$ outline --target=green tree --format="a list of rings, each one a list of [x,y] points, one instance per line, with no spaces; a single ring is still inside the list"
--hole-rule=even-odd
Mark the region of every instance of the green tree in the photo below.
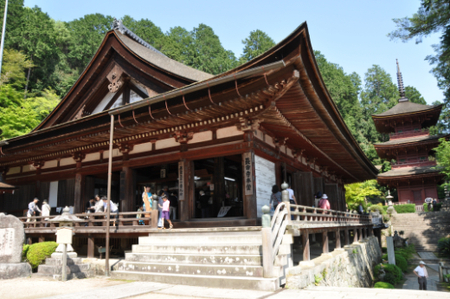
[[[264,32],[260,30],[251,31],[249,37],[242,41],[244,45],[243,53],[240,59],[240,63],[244,63],[251,60],[265,52],[274,46],[275,42]]]
[[[106,34],[111,28],[113,20],[113,17],[103,15],[98,13],[96,14],[90,14],[86,15],[82,18],[65,23],[70,33],[70,39],[68,43],[68,52],[67,57],[70,67],[77,69],[79,74],[86,67],[91,60],[98,49]]]
[[[356,210],[359,204],[364,204],[365,200],[371,197],[375,197],[381,195],[381,191],[377,189],[377,184],[376,180],[370,180],[360,183],[354,183],[345,185],[345,189],[346,191],[345,196],[346,202],[350,210],[351,209]]]
[[[193,47],[194,39],[191,33],[182,27],[178,26],[172,28],[166,33],[162,50],[164,54],[173,59],[187,65],[189,62],[189,58],[190,54],[189,49]]]
[[[414,87],[410,86],[406,86],[405,89],[405,95],[410,101],[414,103],[426,105],[427,104],[425,100],[419,91]]]
[[[19,51],[12,49],[5,49],[3,54],[3,58],[2,71],[0,85],[6,83],[10,83],[16,88],[23,88],[26,79],[24,71],[26,69],[34,67],[33,62],[29,61],[25,54]]]
[[[435,155],[437,163],[441,172],[441,173],[445,174],[446,178],[450,178],[450,141],[446,141],[445,138],[441,138],[440,140],[439,138],[439,146],[434,149],[436,155]]]
[[[444,103],[448,106],[450,102],[450,68],[448,67],[450,63],[450,6],[448,1],[442,0],[422,0],[417,12],[410,17],[398,18],[393,20],[397,26],[397,30],[393,31],[388,35],[394,40],[401,40],[405,42],[415,38],[416,43],[422,42],[423,38],[435,33],[440,33],[440,43],[433,46],[436,55],[429,55],[426,58],[433,67],[432,72],[438,80],[438,85],[444,92]],[[443,112],[447,118],[450,116],[450,112],[445,108]],[[447,122],[445,125],[448,130],[449,126]]]
[[[150,44],[158,50],[162,50],[163,46],[164,46],[165,36],[159,27],[158,27],[151,21],[147,19],[142,19],[138,21],[127,15],[125,15],[122,19],[123,24],[132,31],[138,36]]]

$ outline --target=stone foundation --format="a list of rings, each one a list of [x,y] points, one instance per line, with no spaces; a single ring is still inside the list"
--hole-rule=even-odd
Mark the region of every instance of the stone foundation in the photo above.
[[[22,277],[27,277],[31,276],[32,270],[31,266],[27,263],[0,263],[0,279],[12,279]]]
[[[372,287],[374,280],[373,267],[377,264],[381,262],[382,253],[378,241],[376,237],[369,237],[360,242],[356,242],[341,249],[337,249],[332,252],[327,254],[323,254],[319,257],[311,261],[289,269],[287,276],[286,288],[299,289],[314,285],[321,286],[348,287]]]

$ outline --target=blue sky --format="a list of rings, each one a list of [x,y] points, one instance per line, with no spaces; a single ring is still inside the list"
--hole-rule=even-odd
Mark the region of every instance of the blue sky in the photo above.
[[[303,22],[307,21],[313,48],[322,52],[329,61],[341,65],[347,73],[356,72],[362,77],[373,64],[377,64],[390,73],[396,83],[396,61],[398,57],[405,85],[415,86],[429,103],[443,99],[442,93],[437,86],[437,81],[430,72],[431,66],[424,60],[426,56],[434,53],[431,45],[440,42],[437,34],[425,39],[423,43],[417,44],[413,41],[406,43],[390,41],[387,34],[396,28],[391,19],[409,16],[416,12],[420,2],[419,0],[316,0],[252,1],[248,0],[208,1],[201,0],[177,1],[130,0],[126,1],[84,0],[72,1],[50,0],[25,0],[25,5],[31,7],[37,5],[53,19],[64,21],[68,21],[82,17],[87,14],[98,13],[119,18],[127,14],[136,19],[146,18],[152,21],[166,33],[171,27],[180,26],[190,30],[202,23],[212,27],[226,49],[231,50],[239,57],[242,51],[242,40],[246,38],[252,30],[259,29],[267,33],[275,42],[279,42]]]

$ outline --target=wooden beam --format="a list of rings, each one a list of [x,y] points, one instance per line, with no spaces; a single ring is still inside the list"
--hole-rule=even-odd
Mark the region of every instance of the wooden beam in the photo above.
[[[336,238],[336,244],[335,248],[339,249],[340,247],[341,249],[341,230],[339,229],[338,228],[335,234],[336,234],[335,240]]]
[[[76,213],[80,213],[84,212],[85,196],[84,192],[85,190],[85,176],[78,172],[75,175],[74,197],[74,212]]]

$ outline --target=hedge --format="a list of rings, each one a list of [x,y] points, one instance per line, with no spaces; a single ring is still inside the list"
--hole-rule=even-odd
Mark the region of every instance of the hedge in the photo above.
[[[401,205],[395,205],[394,208],[396,212],[400,214],[401,213],[416,213],[416,211],[415,204],[403,204]]]
[[[416,251],[413,244],[409,244],[407,247],[399,248],[395,250],[395,254],[398,254],[402,256],[407,260],[411,259]]]
[[[394,286],[392,284],[385,282],[377,282],[376,284],[375,282],[374,288],[389,289],[394,289]]]
[[[395,285],[399,283],[403,277],[403,274],[401,269],[397,266],[395,265],[385,264],[384,263],[383,268],[384,269],[386,274],[382,282],[386,282]],[[381,265],[379,264],[374,267],[374,273],[377,278],[378,278]]]
[[[404,272],[406,272],[407,268],[408,265],[407,260],[402,254],[399,254],[396,250],[395,255],[396,266],[397,266]],[[382,254],[382,259],[387,260],[388,260],[388,256],[389,255],[385,254],[383,256]]]
[[[26,244],[24,246],[23,244],[22,257],[22,262],[26,262],[26,258],[28,251],[30,247],[30,245]]]
[[[27,259],[31,266],[33,270],[36,270],[40,264],[44,262],[46,258],[51,256],[51,255],[56,249],[58,245],[56,242],[39,242],[41,243],[37,243],[30,245],[28,251],[26,255]]]
[[[379,212],[381,215],[385,215],[386,213],[386,212],[383,208],[382,206],[377,205],[374,205],[370,206],[371,213],[372,212],[376,211],[375,210]]]

